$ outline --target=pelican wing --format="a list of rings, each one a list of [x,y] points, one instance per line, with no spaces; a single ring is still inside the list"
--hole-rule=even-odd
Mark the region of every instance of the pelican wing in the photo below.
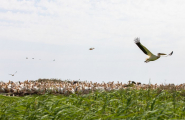
[[[153,55],[147,48],[140,43],[140,40],[141,39],[137,38],[135,40],[136,45],[147,55]]]

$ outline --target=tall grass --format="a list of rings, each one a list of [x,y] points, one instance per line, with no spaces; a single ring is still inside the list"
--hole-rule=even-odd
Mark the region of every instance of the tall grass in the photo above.
[[[79,95],[73,94],[69,96],[58,95],[58,96],[53,95],[49,94],[20,97],[16,97],[0,96],[0,119],[5,120],[20,120],[24,119],[29,120],[37,119],[42,120],[58,120],[66,119],[79,120],[104,119],[132,119],[137,120],[143,119],[150,120],[157,119],[155,120],[166,119],[185,119],[185,99],[183,91],[176,91],[175,89],[171,91],[165,91],[149,89],[147,90],[142,90],[126,89],[124,90],[115,91],[107,92],[96,92],[84,95]]]

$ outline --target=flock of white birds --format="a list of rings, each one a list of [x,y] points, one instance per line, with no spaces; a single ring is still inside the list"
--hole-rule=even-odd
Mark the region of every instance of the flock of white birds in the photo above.
[[[106,91],[118,90],[131,88],[132,89],[138,89],[136,90],[143,89],[145,90],[150,89],[159,89],[163,90],[165,89],[167,90],[175,88],[177,90],[185,90],[185,84],[176,85],[172,84],[164,84],[166,85],[160,84],[162,85],[154,84],[142,84],[139,82],[129,81],[128,84],[123,83],[118,81],[116,84],[113,80],[113,82],[104,83],[106,82],[99,83],[95,82],[94,84],[91,80],[90,82],[84,81],[55,81],[55,82],[50,80],[44,81],[29,81],[27,80],[23,82],[16,82],[10,81],[6,83],[4,82],[0,82],[0,94],[6,94],[4,95],[10,94],[8,95],[12,94],[12,96],[19,96],[35,94],[43,94],[47,93],[56,94],[62,94],[66,95],[75,94],[87,94],[98,90],[99,91],[103,92]]]
[[[27,80],[23,82],[16,82],[10,81],[6,83],[2,82],[0,82],[0,93],[12,93],[16,95],[33,94],[42,94],[47,92],[51,93],[60,94],[65,94],[65,95],[78,93],[82,93],[86,94],[90,92],[91,91],[99,90],[104,91],[117,90],[125,88],[123,87],[128,87],[127,84],[117,83],[112,82],[106,83],[92,83],[92,80],[91,82],[69,81],[60,81],[56,82],[50,81],[40,81],[42,82],[34,81],[29,81]]]

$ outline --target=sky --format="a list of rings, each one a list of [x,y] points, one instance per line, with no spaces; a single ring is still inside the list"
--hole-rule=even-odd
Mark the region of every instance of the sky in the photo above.
[[[13,81],[36,80],[40,78],[70,80],[76,80],[98,82],[105,82],[116,81],[126,83],[130,80],[147,84],[149,81],[153,84],[157,83],[159,84],[170,83],[179,84],[184,83],[185,59],[184,51],[185,43],[185,0],[127,0],[2,0],[0,6],[0,81],[8,82],[9,80]],[[140,37],[140,42],[154,54],[161,52],[169,54],[171,51],[175,51],[173,55],[169,57],[162,57],[154,62],[144,63],[147,56],[138,48],[134,42],[135,37]],[[92,47],[96,48],[93,51],[88,49]],[[14,76],[8,75],[17,72]]]

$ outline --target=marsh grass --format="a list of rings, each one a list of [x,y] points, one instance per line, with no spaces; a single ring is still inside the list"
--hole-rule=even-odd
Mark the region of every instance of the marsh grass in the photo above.
[[[185,102],[184,91],[176,91],[176,89],[170,90],[160,90],[158,89],[154,90],[152,89],[144,90],[126,89],[124,90],[115,91],[107,92],[100,92],[96,91],[96,92],[84,95],[79,95],[73,94],[68,96],[60,95],[53,95],[49,94],[39,95],[26,96],[22,97],[16,97],[0,96],[0,119],[5,120],[20,120],[24,119],[29,120],[37,119],[42,120],[51,120],[66,119],[79,120],[104,119],[131,119],[138,120],[143,119],[150,120],[157,119],[155,120],[166,119],[185,119]]]

